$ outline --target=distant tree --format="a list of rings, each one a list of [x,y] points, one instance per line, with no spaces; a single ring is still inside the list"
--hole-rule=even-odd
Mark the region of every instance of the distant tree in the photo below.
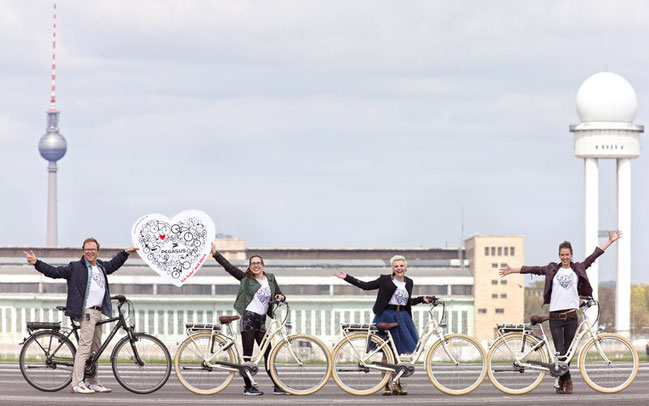
[[[607,327],[607,331],[614,331],[615,327],[615,306],[616,290],[614,285],[608,284],[599,284],[598,291],[598,297],[600,305],[600,314],[599,325],[603,324]]]
[[[636,328],[649,327],[649,285],[645,283],[631,284],[631,327]]]
[[[524,308],[524,321],[527,323],[532,315],[542,315],[547,313],[547,309],[542,308],[543,302],[543,298],[544,280],[537,280],[530,285],[525,287]]]

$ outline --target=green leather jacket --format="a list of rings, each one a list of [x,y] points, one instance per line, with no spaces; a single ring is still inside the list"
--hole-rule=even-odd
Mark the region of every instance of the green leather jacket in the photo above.
[[[230,274],[241,282],[237,296],[234,305],[234,309],[242,316],[245,310],[252,300],[255,294],[261,286],[256,279],[247,278],[244,271],[241,270],[233,265],[219,253],[215,252],[214,257],[217,262]],[[283,295],[280,289],[273,274],[263,272],[267,278],[271,292],[271,298],[274,298],[277,293]],[[269,313],[271,310],[269,306]]]

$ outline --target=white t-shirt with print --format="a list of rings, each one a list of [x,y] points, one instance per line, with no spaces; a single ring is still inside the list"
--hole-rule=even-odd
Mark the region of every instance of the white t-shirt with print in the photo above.
[[[404,306],[407,305],[409,297],[408,293],[406,289],[406,285],[405,281],[401,282],[393,278],[393,283],[398,287],[393,294],[388,304],[395,305],[400,305]]]
[[[101,307],[102,306],[105,293],[105,286],[106,282],[103,274],[98,266],[91,266],[92,275],[91,276],[90,287],[87,298],[86,303],[86,308],[97,306]]]
[[[271,290],[267,278],[265,278],[262,280],[257,279],[257,281],[261,286],[255,294],[253,298],[246,308],[246,310],[262,315],[266,314],[268,310],[268,304],[271,299]]]
[[[561,267],[553,279],[552,286],[552,290],[549,311],[553,311],[573,309],[579,309],[579,297],[577,288],[578,284],[578,277],[574,271],[570,268],[565,268]]]

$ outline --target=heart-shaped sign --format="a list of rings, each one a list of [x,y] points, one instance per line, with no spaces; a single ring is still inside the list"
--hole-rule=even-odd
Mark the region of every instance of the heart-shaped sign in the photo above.
[[[208,215],[198,210],[186,210],[176,215],[170,220],[165,216],[157,214],[149,214],[142,217],[135,222],[132,231],[132,237],[133,245],[141,249],[138,252],[142,260],[166,280],[179,287],[195,274],[209,256],[211,249],[211,243],[215,237],[215,226]]]

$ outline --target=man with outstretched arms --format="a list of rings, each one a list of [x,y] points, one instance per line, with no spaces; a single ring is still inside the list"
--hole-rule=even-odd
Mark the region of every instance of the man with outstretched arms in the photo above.
[[[34,266],[37,271],[51,278],[63,278],[67,280],[67,297],[65,314],[74,320],[80,322],[79,343],[74,362],[72,381],[72,392],[84,394],[111,392],[111,390],[102,385],[95,376],[87,378],[84,382],[84,370],[86,361],[91,353],[97,351],[101,344],[102,327],[95,324],[100,321],[102,314],[112,318],[112,307],[107,276],[118,270],[125,262],[130,254],[134,252],[139,248],[133,247],[121,251],[113,258],[107,262],[97,259],[100,246],[95,238],[87,238],[82,245],[83,255],[79,261],[72,262],[64,266],[52,266],[42,261],[38,260],[33,252],[24,252],[28,263]]]

